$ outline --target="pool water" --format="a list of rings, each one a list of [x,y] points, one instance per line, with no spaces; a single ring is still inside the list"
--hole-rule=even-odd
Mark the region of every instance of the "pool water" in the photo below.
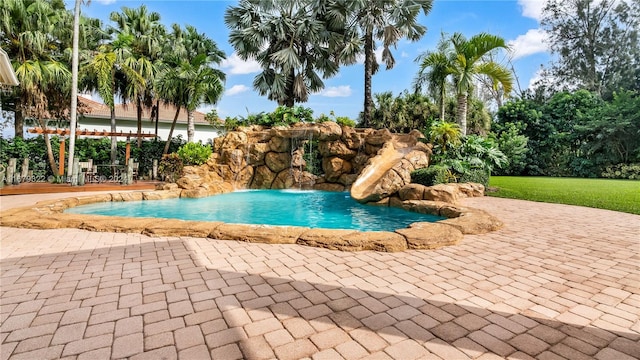
[[[138,217],[173,218],[186,220],[207,221],[221,221],[226,223],[300,226],[314,228],[349,229],[364,231],[391,231],[405,227],[414,222],[433,222],[444,219],[438,216],[415,213],[398,208],[364,205],[352,199],[348,192],[302,191],[297,190],[248,190],[195,199],[182,198],[148,201],[114,202],[97,203],[66,209],[67,213]]]

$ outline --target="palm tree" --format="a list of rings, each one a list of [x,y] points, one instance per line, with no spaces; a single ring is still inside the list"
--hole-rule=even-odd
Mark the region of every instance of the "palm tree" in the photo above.
[[[445,107],[447,83],[447,78],[452,74],[450,69],[451,67],[449,60],[451,56],[449,53],[450,47],[449,39],[442,33],[436,51],[429,51],[422,54],[416,59],[420,64],[420,69],[413,83],[415,92],[421,92],[423,86],[426,84],[428,88],[428,91],[438,104],[439,110],[440,121],[445,121]]]
[[[137,134],[141,135],[142,125],[142,105],[151,105],[154,77],[157,72],[157,64],[160,60],[162,39],[166,30],[160,22],[160,15],[156,12],[149,12],[144,4],[136,9],[123,7],[121,13],[111,12],[110,19],[117,25],[109,30],[119,36],[131,36],[132,40],[129,46],[128,56],[123,60],[125,65],[134,70],[140,76],[146,80],[144,83],[129,83],[123,96],[124,100],[134,100],[137,112]],[[141,148],[142,138],[138,136],[137,145]]]
[[[379,66],[375,58],[376,40],[382,41],[383,48],[382,59],[385,63],[387,71],[395,66],[395,60],[391,51],[391,47],[396,46],[400,39],[406,38],[412,41],[418,41],[426,32],[426,27],[418,23],[418,17],[421,10],[426,16],[432,9],[432,0],[364,0],[362,1],[353,1],[352,16],[358,27],[364,40],[364,64],[365,68],[364,93],[363,125],[368,126],[371,119],[372,97],[372,75],[378,71]]]
[[[164,100],[176,106],[176,112],[163,153],[167,153],[180,109],[184,107],[187,112],[187,141],[192,143],[195,130],[194,118],[193,114],[196,108],[203,104],[216,104],[224,90],[223,83],[226,74],[210,66],[220,63],[224,58],[224,53],[218,49],[216,43],[204,34],[198,33],[194,27],[188,25],[185,30],[174,24],[165,51],[166,55],[160,68],[156,83],[158,96]]]
[[[10,90],[8,103],[14,104],[15,118],[15,137],[23,137],[23,122],[26,117],[34,117],[44,129],[47,125],[45,116],[62,116],[69,103],[68,97],[71,74],[65,60],[64,51],[70,42],[70,33],[65,30],[70,28],[71,16],[62,2],[52,2],[41,0],[5,0],[0,3],[0,29],[2,45],[12,60],[14,69],[20,85]],[[49,137],[44,134],[49,165],[54,175],[59,175]]]
[[[488,76],[491,80],[496,88],[500,83],[506,95],[511,91],[513,84],[513,77],[511,72],[505,67],[493,61],[485,61],[483,56],[496,49],[509,49],[503,38],[491,34],[483,33],[474,36],[467,40],[461,33],[456,33],[451,37],[451,41],[455,55],[451,60],[452,67],[451,69],[455,82],[458,106],[457,111],[457,121],[460,126],[463,137],[467,132],[467,105],[469,92],[473,87],[473,78],[476,76]]]
[[[443,122],[445,115],[444,107],[445,91],[448,79],[452,77],[457,97],[457,108],[456,119],[460,127],[463,137],[467,132],[467,117],[468,97],[476,77],[485,76],[490,79],[494,87],[502,86],[504,93],[510,93],[513,83],[513,77],[511,71],[505,67],[491,60],[486,60],[485,55],[497,49],[508,49],[504,39],[497,36],[484,33],[479,34],[467,39],[461,33],[456,33],[443,43],[449,45],[444,47],[442,41],[437,51],[425,53],[418,58],[421,62],[419,72],[414,81],[414,85],[418,91],[424,83],[428,83],[429,88],[439,92],[440,118]]]
[[[116,132],[115,101],[115,96],[123,93],[123,87],[127,84],[133,84],[140,87],[147,81],[141,75],[124,63],[124,59],[129,58],[129,47],[132,40],[131,35],[118,34],[117,38],[111,43],[100,45],[90,56],[87,63],[83,66],[84,84],[84,89],[95,89],[103,100],[110,110],[110,118],[111,132]],[[117,137],[111,136],[111,162],[115,163],[117,155]]]
[[[346,28],[347,9],[341,1],[313,0],[241,0],[237,6],[229,7],[225,13],[225,23],[231,30],[228,40],[242,60],[255,59],[261,64],[263,71],[255,77],[253,85],[260,95],[267,95],[269,99],[277,101],[279,105],[293,106],[295,102],[306,102],[310,93],[317,92],[324,88],[323,78],[329,78],[338,72],[340,64],[354,63],[361,44],[355,31]]]
[[[460,143],[462,135],[461,130],[458,124],[453,123],[444,121],[438,121],[433,124],[430,129],[430,140],[437,144],[441,147],[443,153],[446,153],[447,149],[447,145],[456,145]]]

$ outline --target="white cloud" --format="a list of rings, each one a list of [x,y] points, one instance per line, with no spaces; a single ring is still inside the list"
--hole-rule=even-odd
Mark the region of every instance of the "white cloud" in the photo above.
[[[538,21],[540,21],[542,17],[542,12],[548,1],[549,0],[518,0],[518,4],[522,7],[522,15],[526,17],[532,18]]]
[[[116,2],[116,0],[97,0],[97,2],[104,5],[108,5]]]
[[[221,66],[224,69],[230,69],[227,71],[231,74],[246,74],[255,73],[261,71],[261,66],[257,61],[252,59],[247,61],[243,60],[234,52],[231,56],[226,59],[222,61]]]
[[[234,85],[230,88],[225,91],[224,95],[229,96],[231,96],[239,94],[250,90],[250,88],[245,85],[241,84],[237,85]]]
[[[512,50],[512,56],[513,60],[521,58],[537,53],[548,51],[548,46],[545,42],[548,36],[546,32],[541,29],[529,29],[525,35],[520,35],[514,40],[509,41],[508,44]]]
[[[351,96],[352,92],[352,90],[349,85],[344,85],[340,86],[334,87],[329,87],[325,89],[318,93],[318,95],[328,97],[347,97]]]

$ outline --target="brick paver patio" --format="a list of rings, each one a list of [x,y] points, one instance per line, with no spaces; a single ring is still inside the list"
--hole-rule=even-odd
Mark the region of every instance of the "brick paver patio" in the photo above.
[[[29,230],[1,227],[1,262],[0,359],[255,359],[464,359],[468,358],[559,359],[632,359],[640,356],[640,216],[578,207],[492,198],[466,199],[468,205],[488,210],[506,223],[505,229],[489,234],[466,237],[460,245],[432,251],[409,251],[401,253],[342,252],[292,245],[265,245],[195,238],[151,238],[137,234],[93,233],[75,229]],[[22,197],[21,202],[37,198]]]

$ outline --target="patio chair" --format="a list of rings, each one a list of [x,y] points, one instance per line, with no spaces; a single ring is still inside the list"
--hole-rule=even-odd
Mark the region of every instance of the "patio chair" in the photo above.
[[[132,166],[133,168],[132,179],[133,181],[137,181],[138,179],[138,175],[139,163],[137,162],[133,162]]]

